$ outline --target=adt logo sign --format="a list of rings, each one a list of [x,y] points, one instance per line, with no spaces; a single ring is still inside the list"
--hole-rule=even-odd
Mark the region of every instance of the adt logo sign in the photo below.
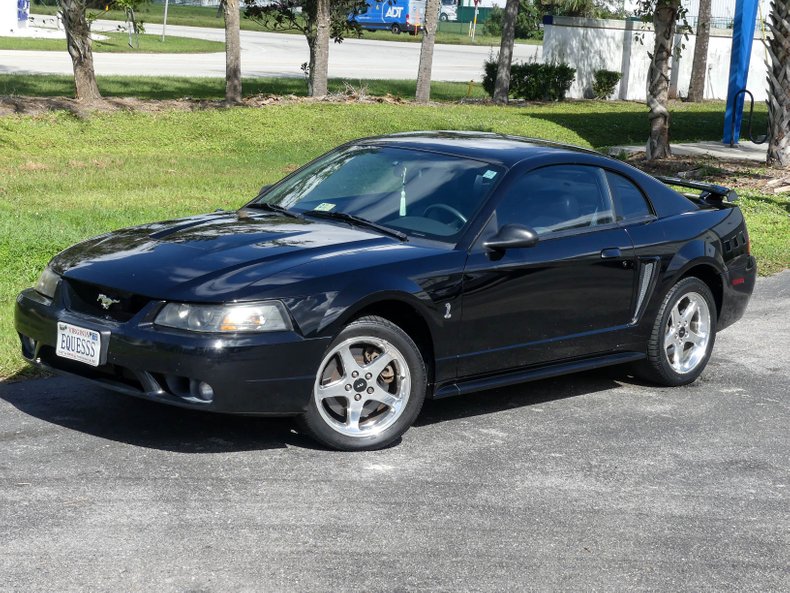
[[[385,14],[385,18],[400,18],[404,7],[391,6]]]

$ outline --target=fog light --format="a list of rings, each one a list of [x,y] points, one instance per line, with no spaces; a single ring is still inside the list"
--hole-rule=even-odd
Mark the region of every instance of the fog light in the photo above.
[[[198,382],[193,380],[192,385],[192,392],[193,396],[205,402],[212,402],[214,394],[213,389],[208,383],[202,381]]]

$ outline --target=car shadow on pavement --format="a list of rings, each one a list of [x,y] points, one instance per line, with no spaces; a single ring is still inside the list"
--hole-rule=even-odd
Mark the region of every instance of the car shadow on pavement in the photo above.
[[[25,414],[65,428],[106,439],[143,447],[186,453],[216,453],[283,448],[289,446],[304,448],[316,448],[314,442],[294,431],[294,421],[289,418],[262,418],[210,413],[179,408],[120,394],[64,377],[0,383],[0,397]]]
[[[621,381],[629,384],[642,385],[643,383],[629,375],[626,367],[608,367],[554,378],[524,383],[508,387],[488,390],[476,393],[443,399],[426,401],[414,426],[424,426],[469,417],[497,412],[585,395],[618,388]]]
[[[119,394],[69,378],[56,377],[0,383],[0,397],[26,415],[72,430],[102,438],[141,447],[184,453],[222,453],[295,447],[312,449],[319,448],[315,442],[297,431],[293,418],[262,418],[209,413],[179,408]],[[613,389],[619,386],[618,379],[633,382],[622,369],[613,368],[549,379],[447,399],[426,402],[414,426],[424,426]]]

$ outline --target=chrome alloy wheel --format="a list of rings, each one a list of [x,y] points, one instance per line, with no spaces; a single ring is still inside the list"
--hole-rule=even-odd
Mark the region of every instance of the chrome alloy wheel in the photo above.
[[[328,426],[340,434],[351,437],[364,437],[379,434],[394,424],[404,411],[411,392],[411,375],[403,354],[391,343],[383,339],[370,336],[362,336],[348,339],[334,347],[324,358],[319,368],[314,388],[315,404],[321,416]]]
[[[673,307],[664,332],[664,353],[672,369],[679,374],[685,374],[694,370],[705,357],[711,333],[711,318],[709,306],[705,298],[696,292],[689,292],[679,299]]]

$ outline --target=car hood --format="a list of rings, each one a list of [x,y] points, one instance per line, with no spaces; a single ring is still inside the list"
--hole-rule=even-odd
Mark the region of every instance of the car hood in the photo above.
[[[402,243],[392,238],[347,225],[296,219],[277,215],[242,212],[224,212],[124,229],[94,238],[73,246],[55,257],[51,265],[54,270],[67,278],[153,298],[207,301],[231,298],[235,291],[297,266],[320,259],[388,246],[401,247]]]

